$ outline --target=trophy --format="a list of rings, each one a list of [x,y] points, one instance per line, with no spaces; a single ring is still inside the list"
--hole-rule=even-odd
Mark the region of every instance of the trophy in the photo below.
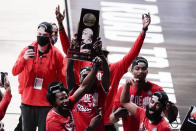
[[[79,60],[92,61],[92,60],[95,56],[95,50],[93,49],[93,45],[97,39],[97,38],[99,35],[99,11],[97,10],[88,9],[82,8],[80,19],[77,36],[77,42],[72,42],[71,47],[69,48],[67,57],[70,58]]]

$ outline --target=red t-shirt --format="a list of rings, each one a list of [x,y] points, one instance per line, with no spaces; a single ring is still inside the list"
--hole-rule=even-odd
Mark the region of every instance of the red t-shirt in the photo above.
[[[157,124],[152,124],[148,118],[147,118],[145,113],[145,109],[144,109],[140,107],[138,107],[136,113],[136,118],[138,119],[139,123],[139,131],[172,131],[170,126],[166,120],[162,117],[161,121]]]
[[[71,110],[70,110],[68,115],[65,117],[57,113],[52,109],[51,109],[48,114],[46,120],[46,131],[74,131],[75,127],[74,126],[74,122]],[[74,102],[75,103],[73,99],[73,97],[69,97],[70,102],[73,109]]]
[[[99,86],[95,89],[94,93],[86,93],[75,105],[72,111],[73,112],[73,116],[75,121],[76,130],[79,131],[84,131],[88,126],[89,125],[92,118],[97,115],[97,109],[101,107],[102,109],[102,114],[104,117],[104,110],[103,105],[105,98],[105,92],[102,86],[99,83]],[[102,119],[99,125],[94,131],[104,131],[104,123],[103,119]]]
[[[130,89],[130,98],[132,102],[139,106],[139,107],[146,108],[146,105],[148,105],[150,101],[152,94],[157,91],[163,91],[163,89],[159,86],[155,84],[148,81],[145,88],[141,90],[136,89],[134,86],[131,86]],[[128,119],[122,119],[124,131],[137,131],[139,126],[139,123],[135,117],[136,116],[131,116],[131,114],[128,115],[130,116],[126,118]],[[120,102],[120,98],[122,90],[124,86],[124,85],[120,87],[115,98],[113,109],[116,109],[121,106]]]

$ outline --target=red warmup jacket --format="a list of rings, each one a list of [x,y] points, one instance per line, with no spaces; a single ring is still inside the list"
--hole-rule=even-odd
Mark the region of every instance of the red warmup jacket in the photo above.
[[[119,83],[122,77],[126,72],[127,74],[128,69],[132,63],[133,61],[138,55],[142,46],[145,36],[144,36],[140,33],[137,39],[132,46],[129,52],[119,61],[115,63],[113,63],[109,65],[110,71],[110,88],[108,93],[106,97],[105,103],[105,107],[104,122],[105,124],[110,123],[111,123],[110,118],[111,117],[109,117],[112,112],[113,105],[116,93],[117,93]]]
[[[32,59],[25,60],[23,56],[28,47],[24,48],[20,54],[14,66],[13,65],[12,73],[14,76],[19,74],[22,73],[20,77],[19,78],[21,82],[22,80],[22,84],[19,84],[21,89],[22,89],[22,103],[25,104],[35,106],[50,106],[50,105],[46,99],[46,95],[48,92],[48,86],[51,82],[56,81],[60,81],[64,83],[65,83],[65,79],[62,74],[63,62],[63,56],[57,48],[50,44],[50,48],[48,53],[44,54],[40,57],[39,58],[38,46],[37,41],[30,44],[35,47],[35,57]],[[42,89],[35,89],[34,87],[35,79],[38,78],[42,78],[43,80]]]
[[[0,120],[2,120],[4,116],[8,106],[11,100],[12,96],[11,92],[10,91],[6,91],[5,95],[3,97],[2,101],[0,103]]]
[[[70,41],[65,31],[66,30],[61,30],[60,32],[59,30],[60,40],[62,44],[63,42],[62,47],[64,52],[67,56],[67,53],[71,43],[70,42]],[[19,84],[18,89],[19,94],[21,94],[22,96],[23,88],[25,86],[23,86],[25,82],[22,80],[25,78],[21,78],[24,76],[22,71],[19,75],[18,73],[18,80]],[[66,66],[67,58],[64,58],[63,63],[64,63],[63,72],[64,78],[66,78]],[[64,85],[66,88],[66,81],[64,81]]]

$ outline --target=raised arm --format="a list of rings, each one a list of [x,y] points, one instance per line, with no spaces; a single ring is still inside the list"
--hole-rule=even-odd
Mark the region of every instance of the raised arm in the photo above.
[[[132,85],[132,80],[130,79],[128,80],[126,80],[126,82],[125,86],[122,91],[120,99],[120,101],[123,107],[125,107],[132,115],[136,115],[137,105],[131,102],[130,99],[130,85]]]
[[[99,57],[102,59],[103,62],[102,65],[103,72],[102,79],[101,83],[102,81],[102,85],[104,88],[106,93],[107,92],[109,91],[110,81],[110,72],[109,68],[108,63],[104,55],[103,55]]]
[[[148,29],[148,27],[151,22],[151,19],[149,11],[148,14],[142,14],[142,21],[143,27],[141,33],[144,37],[146,33],[146,32]]]
[[[66,76],[67,88],[70,92],[72,89],[74,88],[72,87],[76,87],[75,78],[74,71],[73,70],[74,60],[70,59],[68,59],[67,63],[66,74],[67,78]]]
[[[108,63],[103,53],[102,48],[102,43],[101,38],[97,38],[97,41],[93,44],[93,48],[94,48],[96,54],[101,58],[102,62],[101,68],[103,72],[102,78],[101,81],[102,85],[105,90],[105,92],[108,92],[109,91],[110,81],[110,72],[109,68]]]
[[[5,87],[6,92],[4,96],[3,97],[2,101],[0,103],[0,120],[2,120],[4,116],[8,106],[10,102],[12,97],[10,84],[6,76],[5,79],[5,83],[3,87],[4,89]]]
[[[144,41],[146,32],[148,29],[149,23],[150,25],[151,19],[149,12],[148,14],[143,14],[142,17],[142,22],[143,26],[141,32],[136,40],[129,51],[123,58],[124,59],[122,59],[114,64],[113,63],[111,68],[116,68],[114,69],[110,69],[113,70],[120,68],[120,71],[118,71],[119,76],[120,75],[122,75],[127,72],[127,71],[129,67],[132,63],[134,59],[138,56]]]
[[[64,67],[64,63],[63,62],[64,58],[62,54],[57,50],[57,51],[60,53],[56,54],[56,73],[57,73],[56,77],[58,81],[61,81],[65,86],[66,84],[66,80],[65,76],[64,76],[62,71]],[[53,48],[55,48],[54,46]]]
[[[60,11],[60,7],[59,4],[56,8],[55,15],[56,13],[56,18],[58,23],[59,29],[59,34],[62,47],[65,54],[67,55],[68,51],[69,48],[71,44],[69,39],[65,31],[64,27],[63,22],[65,15],[65,10],[63,11],[63,15]]]
[[[90,90],[90,89],[94,83],[96,79],[96,75],[99,68],[102,62],[102,61],[99,57],[95,57],[94,61],[93,59],[93,64],[92,69],[85,78],[80,87],[74,92],[73,97],[74,97],[76,102],[89,90]]]

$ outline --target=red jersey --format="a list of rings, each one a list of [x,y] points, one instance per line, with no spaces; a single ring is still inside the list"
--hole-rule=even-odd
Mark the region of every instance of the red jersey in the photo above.
[[[79,131],[84,131],[88,126],[89,125],[92,118],[97,115],[97,109],[101,107],[102,109],[102,116],[104,116],[103,111],[104,111],[103,104],[105,100],[105,91],[101,85],[99,84],[93,93],[87,93],[77,102],[72,111],[73,112],[73,116],[75,121],[76,130]],[[102,119],[98,127],[93,130],[95,131],[104,131],[104,123],[103,119]]]
[[[0,120],[2,120],[4,116],[8,106],[11,100],[12,96],[11,92],[7,90],[0,103]]]
[[[133,86],[130,87],[130,100],[134,103],[140,107],[145,108],[149,103],[152,96],[154,92],[159,91],[163,91],[163,89],[159,86],[155,84],[148,81],[147,80],[146,87],[144,89],[140,90],[137,89]],[[131,114],[129,114],[129,115],[126,119],[122,119],[124,131],[138,131],[139,123],[135,117],[136,116],[131,116]],[[120,87],[118,91],[115,99],[113,108],[116,109],[121,106],[120,101],[121,92],[122,92],[124,85]]]
[[[54,109],[51,109],[48,114],[46,120],[46,131],[73,131],[75,130],[73,117],[72,114],[71,109],[69,112],[67,116],[65,117],[55,112]],[[72,109],[73,107],[73,106],[75,102],[71,100],[73,99],[70,96],[69,99],[71,103]]]
[[[138,55],[142,46],[145,36],[144,36],[141,34],[140,33],[137,39],[132,46],[129,52],[119,61],[115,63],[113,63],[109,65],[110,73],[110,86],[109,91],[106,97],[105,104],[105,110],[104,123],[111,123],[110,118],[110,114],[112,113],[112,109],[115,96],[117,92],[118,86],[121,79],[124,74],[128,72],[127,71],[133,61]]]
[[[162,117],[161,121],[157,124],[155,124],[151,123],[149,119],[147,118],[145,113],[145,109],[141,108],[142,107],[138,107],[136,112],[136,116],[135,116],[139,122],[139,130],[137,131],[172,131],[172,130],[170,126],[166,120]]]

